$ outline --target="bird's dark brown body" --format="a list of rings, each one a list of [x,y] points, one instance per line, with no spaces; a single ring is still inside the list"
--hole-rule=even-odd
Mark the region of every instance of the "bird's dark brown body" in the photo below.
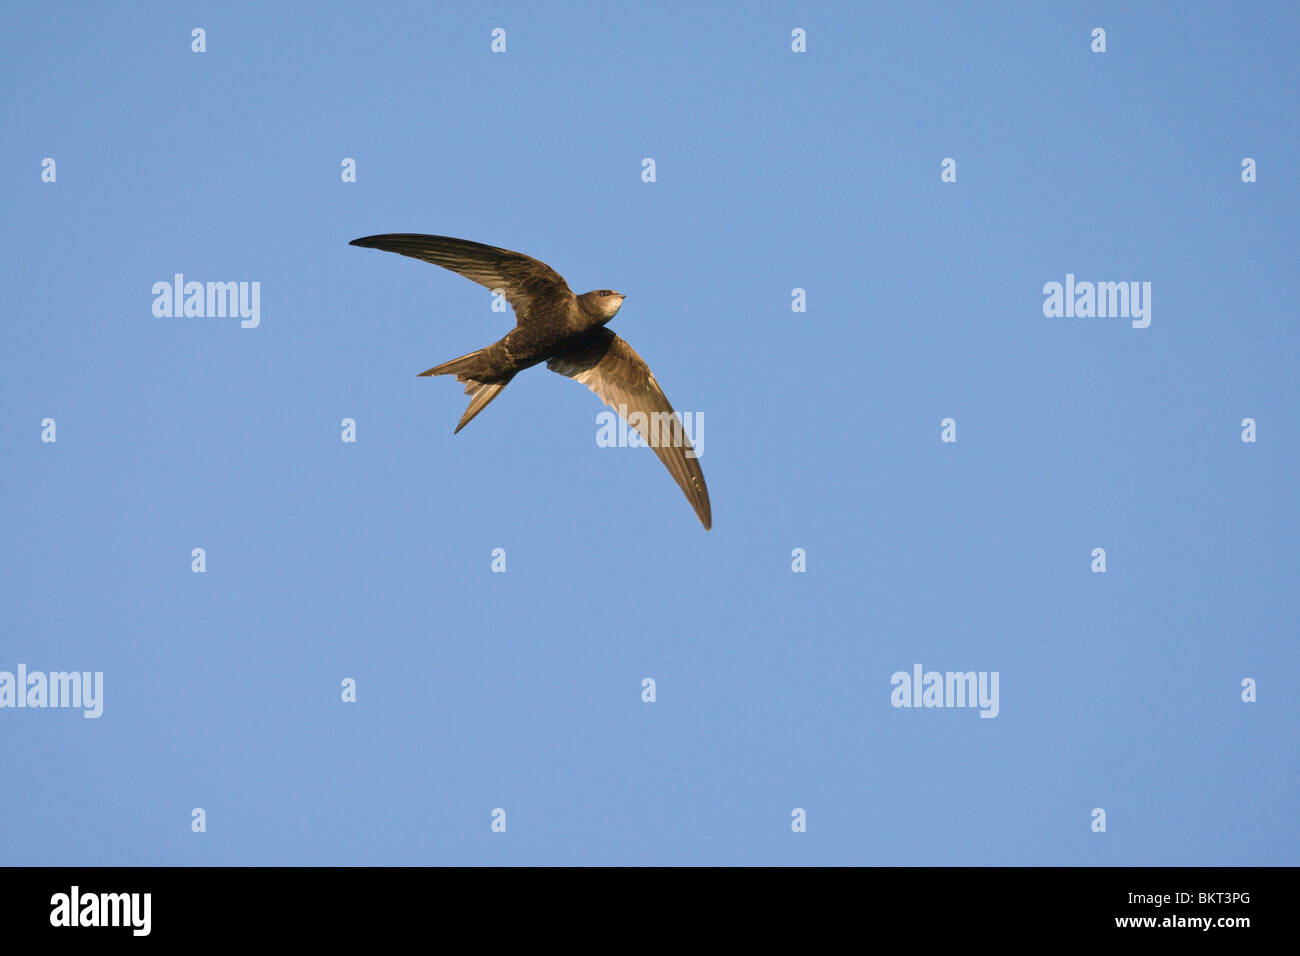
[[[540,309],[535,305],[530,313],[528,322],[520,324],[498,342],[484,350],[483,372],[493,374],[513,374],[552,358],[556,355],[575,346],[592,331],[603,326],[609,319],[584,303],[582,297],[571,295],[568,301],[547,302]]]
[[[518,372],[545,361],[550,369],[585,384],[621,415],[648,442],[684,492],[707,531],[711,525],[711,508],[701,468],[678,418],[645,362],[628,344],[604,326],[620,309],[624,296],[611,290],[598,290],[575,296],[563,279],[546,264],[519,253],[466,240],[418,234],[389,234],[356,239],[350,244],[395,252],[447,268],[505,296],[517,314],[517,326],[495,344],[426,370],[422,375],[455,374],[472,399],[457,427],[457,432],[487,406]],[[666,418],[676,423],[661,432],[657,422]]]

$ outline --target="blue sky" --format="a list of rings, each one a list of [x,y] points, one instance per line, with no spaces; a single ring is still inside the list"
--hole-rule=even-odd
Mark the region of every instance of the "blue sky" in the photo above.
[[[15,6],[0,39],[5,322],[0,323],[1,670],[103,672],[103,716],[52,708],[0,708],[0,863],[9,864],[1296,864],[1298,556],[1295,275],[1298,247],[1295,4],[605,5],[269,5]],[[598,398],[542,367],[522,374],[458,436],[462,388],[417,372],[497,340],[511,325],[479,286],[435,267],[347,243],[383,231],[455,235],[526,252],[555,267],[577,292],[612,286],[630,296],[611,326],[646,358],[676,409],[701,414],[715,527],[707,534],[650,450],[597,446]],[[153,315],[153,283],[186,280],[259,282],[261,322]],[[999,709],[892,707],[892,674],[922,669],[999,674]],[[1076,280],[1150,283],[1150,320],[1045,317],[1043,287]]]

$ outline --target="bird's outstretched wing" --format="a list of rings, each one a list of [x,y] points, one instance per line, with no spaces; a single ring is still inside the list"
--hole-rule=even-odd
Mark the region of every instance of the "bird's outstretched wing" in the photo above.
[[[375,248],[426,261],[457,273],[493,291],[500,289],[516,312],[518,324],[523,324],[535,308],[573,295],[564,279],[546,264],[523,254],[463,239],[419,234],[385,234],[355,239],[349,245]]]
[[[608,405],[628,421],[651,447],[684,492],[706,530],[711,527],[711,506],[702,470],[677,415],[644,360],[623,339],[602,326],[586,336],[576,345],[548,360],[547,367],[586,385]]]

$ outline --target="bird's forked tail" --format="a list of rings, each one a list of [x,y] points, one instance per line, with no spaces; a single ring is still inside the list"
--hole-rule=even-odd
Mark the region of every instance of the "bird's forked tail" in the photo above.
[[[498,375],[482,379],[476,377],[476,366],[481,366],[483,354],[487,349],[480,349],[444,363],[422,372],[419,376],[432,376],[450,374],[456,374],[458,381],[466,384],[465,392],[471,396],[470,403],[455,429],[456,434],[480,412],[508,385],[515,373],[512,372],[503,377]]]

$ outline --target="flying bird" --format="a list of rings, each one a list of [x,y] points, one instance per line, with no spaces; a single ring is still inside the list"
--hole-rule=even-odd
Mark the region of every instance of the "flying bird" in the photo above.
[[[481,412],[519,372],[545,361],[549,369],[584,384],[627,421],[653,449],[686,496],[706,530],[711,527],[711,506],[702,470],[679,419],[644,360],[623,339],[605,327],[622,306],[624,294],[605,289],[574,295],[563,278],[546,264],[520,253],[463,239],[417,234],[386,234],[355,239],[349,244],[389,251],[428,262],[457,273],[493,291],[503,293],[518,317],[516,327],[496,343],[423,371],[420,376],[454,374],[471,399],[454,432],[458,432]]]

